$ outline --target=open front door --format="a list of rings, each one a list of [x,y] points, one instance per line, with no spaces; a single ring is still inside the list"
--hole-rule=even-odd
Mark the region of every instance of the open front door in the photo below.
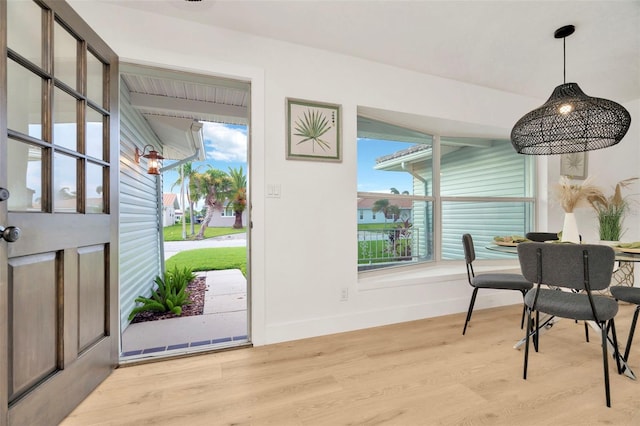
[[[3,237],[0,241],[0,425],[34,425],[57,424],[105,378],[115,366],[118,358],[117,300],[118,133],[118,61],[116,56],[65,2],[59,1],[0,0],[0,45],[5,56],[0,66],[0,230]]]

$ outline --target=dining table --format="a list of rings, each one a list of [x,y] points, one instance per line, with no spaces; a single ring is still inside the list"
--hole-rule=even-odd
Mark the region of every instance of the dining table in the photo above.
[[[640,262],[640,249],[628,249],[612,246],[615,253],[615,259],[617,266],[612,275],[612,285],[617,285],[634,286],[634,263]],[[616,352],[618,355],[618,361],[622,367],[622,373],[634,380],[636,379],[634,372],[629,366],[619,350],[616,351],[611,337],[607,333],[608,348],[615,360]],[[485,247],[487,250],[516,255],[517,257],[517,245],[520,243],[504,242],[495,242]],[[556,322],[560,321],[560,319],[550,315],[545,315],[540,319],[540,323],[536,330],[541,334],[551,329]],[[598,332],[602,331],[595,321],[585,321],[590,327]],[[517,349],[526,343],[526,336],[517,342],[513,347]],[[535,331],[531,331],[529,336],[534,335]]]

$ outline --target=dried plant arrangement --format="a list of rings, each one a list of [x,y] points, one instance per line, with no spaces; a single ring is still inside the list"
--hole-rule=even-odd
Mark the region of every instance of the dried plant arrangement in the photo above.
[[[565,212],[568,213],[572,213],[577,207],[589,207],[591,199],[604,196],[600,188],[592,183],[591,178],[587,178],[581,183],[575,183],[573,182],[565,176],[561,176],[559,182],[556,186],[555,190],[557,199]]]

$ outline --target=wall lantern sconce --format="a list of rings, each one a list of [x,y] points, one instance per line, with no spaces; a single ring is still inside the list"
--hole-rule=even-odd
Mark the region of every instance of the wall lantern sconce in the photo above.
[[[629,129],[631,120],[629,112],[616,102],[586,95],[576,83],[566,83],[566,38],[574,33],[575,27],[571,24],[555,30],[554,37],[563,39],[564,73],[564,82],[555,88],[552,94],[545,104],[523,116],[514,126],[511,133],[511,142],[517,153],[533,155],[548,155],[584,152],[609,147],[619,143]]]
[[[141,153],[136,146],[135,153],[135,161],[138,165],[140,162],[140,157],[147,158],[148,160],[148,167],[147,174],[158,175],[160,174],[158,161],[164,159],[164,157],[158,154],[152,145],[149,144],[144,147]],[[147,147],[149,150],[147,154]]]

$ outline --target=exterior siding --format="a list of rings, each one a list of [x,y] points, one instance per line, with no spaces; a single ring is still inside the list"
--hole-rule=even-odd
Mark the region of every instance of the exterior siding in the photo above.
[[[158,215],[158,199],[157,189],[161,182],[161,178],[147,174],[144,165],[134,163],[136,145],[140,150],[147,143],[159,146],[157,139],[142,116],[131,107],[129,92],[125,83],[121,79],[120,90],[121,123],[120,128],[120,208],[119,216],[120,226],[120,247],[119,268],[120,290],[120,323],[122,331],[129,325],[128,316],[135,304],[134,299],[140,295],[149,295],[155,278],[161,272],[160,257],[160,219]]]
[[[495,142],[493,146],[487,149],[471,148],[462,148],[445,156],[442,161],[442,169],[444,177],[441,183],[441,196],[446,197],[523,197],[528,195],[523,167],[526,160],[525,156],[514,157],[514,151],[510,144],[505,142]],[[528,203],[518,202],[459,202],[449,201],[442,204],[443,231],[442,236],[442,259],[464,259],[461,237],[464,232],[472,234],[476,248],[476,253],[479,258],[498,258],[503,256],[483,249],[496,235],[524,235],[529,229],[531,207]]]

